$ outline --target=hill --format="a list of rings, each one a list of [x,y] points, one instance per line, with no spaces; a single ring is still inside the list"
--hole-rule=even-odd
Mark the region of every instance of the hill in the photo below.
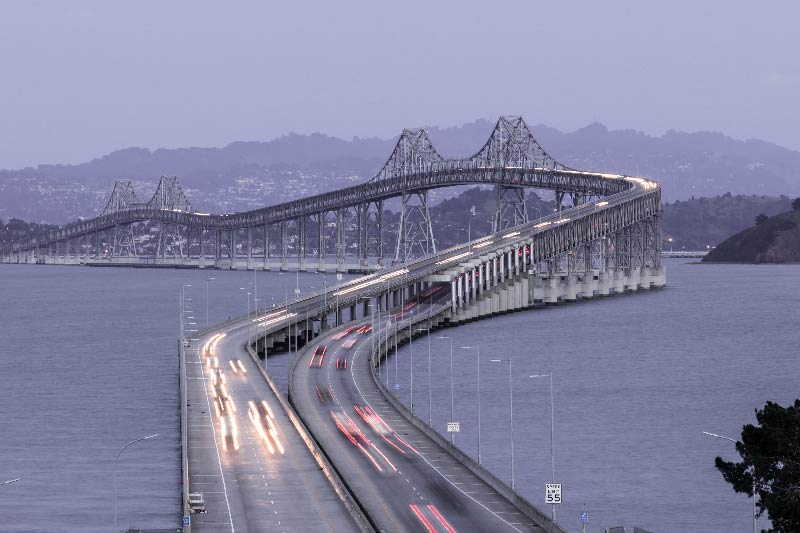
[[[794,210],[774,216],[723,241],[704,258],[702,262],[772,263],[800,262],[800,210]]]
[[[317,133],[309,135],[290,134],[269,141],[235,142],[220,148],[159,149],[127,148],[79,165],[43,165],[16,170],[0,170],[0,217],[61,223],[101,212],[115,179],[132,179],[141,199],[151,195],[160,175],[178,175],[194,206],[205,212],[229,212],[260,207],[365,181],[377,172],[394,146],[395,139],[359,138],[344,140]],[[662,181],[665,201],[685,200],[693,196],[717,196],[723,193],[769,195],[800,194],[800,153],[758,140],[739,141],[718,133],[690,133],[670,131],[658,137],[631,130],[610,130],[596,123],[572,132],[562,132],[544,125],[531,126],[535,136],[552,155],[568,165],[578,168],[649,176]],[[495,123],[481,119],[461,126],[448,128],[429,127],[430,135],[444,157],[468,156],[480,149]],[[458,192],[445,190],[432,193],[431,204],[436,204]]]

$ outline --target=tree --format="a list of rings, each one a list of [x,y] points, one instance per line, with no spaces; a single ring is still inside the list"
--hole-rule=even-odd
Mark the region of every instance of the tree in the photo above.
[[[797,197],[792,203],[792,209],[795,210],[800,210],[800,197]]]
[[[757,215],[755,219],[755,225],[759,225],[767,221],[769,217],[762,213],[758,215]]]
[[[759,499],[757,503],[759,516],[766,510],[773,525],[772,533],[787,533],[800,531],[800,398],[786,408],[768,401],[763,409],[755,411],[758,425],[747,424],[743,427],[741,438],[735,445],[743,460],[739,463],[723,461],[719,456],[715,460],[715,466],[722,474],[725,480],[733,486],[734,490],[755,497],[753,491],[754,487]]]

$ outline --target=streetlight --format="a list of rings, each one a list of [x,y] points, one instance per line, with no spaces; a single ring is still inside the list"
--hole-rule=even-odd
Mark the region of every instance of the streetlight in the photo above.
[[[450,422],[454,422],[454,398],[453,375],[453,349],[452,338],[448,336],[438,336],[437,339],[447,339],[450,344],[450,389],[451,403],[450,418]],[[450,432],[451,440],[451,445],[454,445],[454,432]]]
[[[215,277],[207,277],[205,282],[206,292],[206,327],[209,327],[209,282],[215,280]]]
[[[491,359],[490,362],[495,363],[508,362],[509,370],[509,383],[510,405],[510,424],[511,458],[511,487],[513,492],[515,489],[514,462],[514,445],[513,422],[513,386],[512,381],[511,358],[506,359]]]
[[[117,483],[116,482],[116,476],[117,466],[119,458],[124,451],[130,446],[138,442],[147,440],[152,439],[158,436],[158,433],[130,441],[122,447],[115,458],[113,474],[113,489],[114,523],[114,533],[118,532],[117,527],[117,519],[116,490]]]
[[[549,377],[550,385],[550,411],[551,416],[550,425],[550,437],[552,481],[555,485],[555,469],[554,446],[554,407],[553,384],[553,377],[552,373],[547,374],[538,374],[528,376],[532,379]],[[556,512],[555,504],[552,504],[552,520],[556,521]]]
[[[751,474],[753,479],[752,489],[753,495],[753,533],[757,533],[757,521],[756,498],[756,480],[754,468]],[[742,444],[741,441],[732,438],[709,432],[703,431],[702,433],[708,436],[729,441],[738,444]]]
[[[247,321],[248,341],[248,345],[250,344],[251,340],[250,315],[250,298],[251,292],[247,291],[246,293],[247,299]],[[242,290],[246,290],[245,286],[238,289]]]
[[[321,328],[326,330],[327,322],[327,279],[325,274],[321,272],[317,271],[315,273],[323,277],[323,305],[324,313],[323,311],[324,320],[321,321]],[[351,316],[351,321],[353,318]]]
[[[480,350],[479,346],[463,346],[460,348],[468,350],[475,349],[477,352],[477,379],[478,387],[477,385],[478,414],[478,464],[481,465],[481,417],[480,394],[481,389],[480,368]]]
[[[673,247],[672,242],[673,244],[673,238],[669,236],[668,241],[670,244],[670,253],[674,252],[673,251]]]

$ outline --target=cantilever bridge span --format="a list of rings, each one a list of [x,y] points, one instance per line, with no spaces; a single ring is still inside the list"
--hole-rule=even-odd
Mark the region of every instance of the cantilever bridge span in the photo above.
[[[246,260],[246,268],[287,269],[294,266],[303,269],[367,270],[385,267],[387,251],[384,236],[389,230],[384,222],[384,202],[395,197],[401,202],[400,221],[391,231],[395,240],[394,263],[399,263],[437,251],[427,203],[427,191],[443,187],[474,184],[493,184],[496,198],[495,232],[528,222],[524,191],[527,187],[554,190],[559,211],[567,197],[575,208],[596,199],[612,198],[634,187],[638,178],[574,170],[556,161],[537,143],[521,117],[502,117],[483,147],[472,158],[444,159],[434,147],[424,129],[404,130],[385,165],[375,177],[363,184],[246,212],[227,214],[211,214],[194,211],[175,178],[163,178],[152,200],[139,203],[129,182],[118,182],[104,211],[95,218],[67,225],[44,236],[4,246],[0,251],[2,262],[32,263],[193,265],[203,267],[236,268]],[[655,185],[645,196],[654,197],[658,206],[651,210],[649,229],[636,229],[641,240],[646,232],[659,233],[660,189]],[[145,222],[158,226],[156,243],[140,229]],[[628,199],[635,204],[642,199],[638,197]]]

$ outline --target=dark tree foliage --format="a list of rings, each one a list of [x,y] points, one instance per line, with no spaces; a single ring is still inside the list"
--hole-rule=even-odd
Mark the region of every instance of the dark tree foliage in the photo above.
[[[800,197],[797,198],[792,201],[792,209],[795,210],[800,210]]]
[[[755,219],[755,225],[759,225],[767,221],[769,217],[766,215],[762,213],[762,214],[757,215]]]
[[[743,427],[740,441],[736,443],[736,448],[743,460],[738,463],[724,461],[718,456],[714,464],[736,491],[753,496],[754,484],[759,500],[757,504],[759,516],[766,510],[773,525],[772,533],[796,533],[800,531],[800,398],[785,408],[773,402],[767,402],[764,408],[756,410],[757,426],[749,424]]]

